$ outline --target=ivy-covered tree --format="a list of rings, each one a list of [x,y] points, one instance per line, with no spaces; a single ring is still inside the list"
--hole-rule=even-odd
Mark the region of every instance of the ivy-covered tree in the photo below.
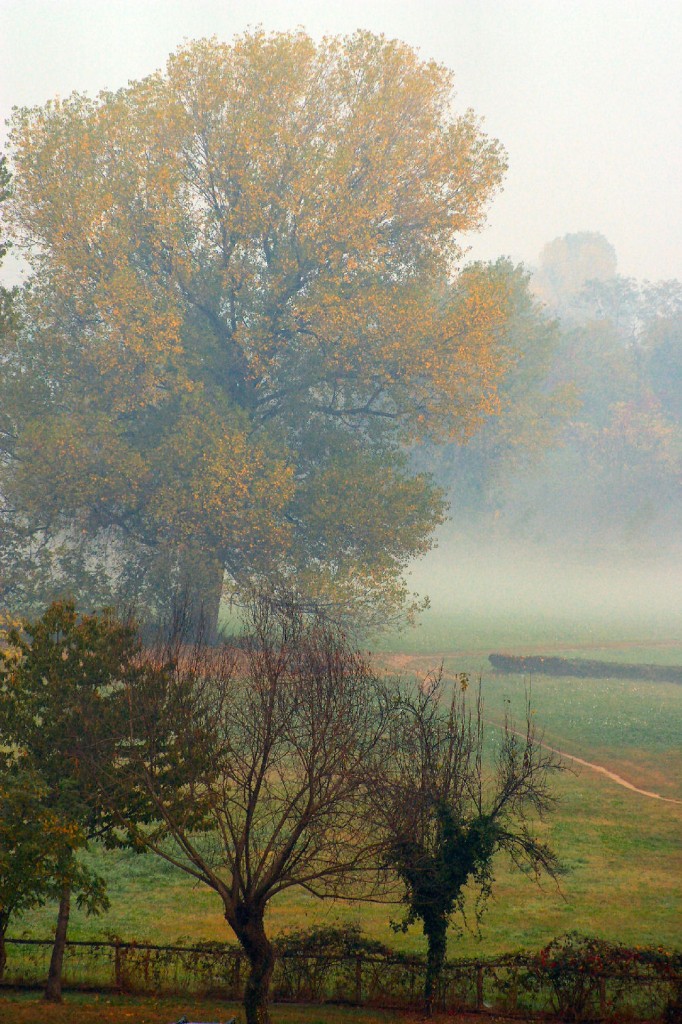
[[[15,113],[11,138],[15,178],[11,203],[15,236],[32,267],[21,355],[0,360],[5,379],[19,378],[28,358],[43,388],[38,401],[8,406],[13,438],[0,484],[18,518],[45,542],[55,561],[50,573],[90,600],[150,589],[157,597],[191,576],[215,615],[224,580],[239,588],[263,576],[291,579],[322,602],[387,617],[407,600],[402,571],[408,560],[426,551],[444,508],[439,490],[410,467],[404,450],[415,440],[468,436],[497,405],[497,387],[509,359],[499,334],[506,317],[510,290],[504,276],[478,264],[460,270],[462,233],[479,228],[505,168],[501,146],[483,134],[474,113],[452,114],[452,74],[404,44],[365,32],[316,43],[302,32],[269,35],[257,30],[226,45],[210,39],[187,44],[170,58],[165,71],[93,100],[81,94]]]
[[[425,999],[427,1013],[431,1013],[447,951],[447,930],[454,913],[464,910],[464,887],[471,882],[478,892],[476,912],[479,916],[492,889],[494,856],[504,851],[519,868],[556,878],[561,868],[555,854],[537,834],[536,823],[553,805],[552,777],[563,765],[538,739],[529,712],[524,731],[519,733],[505,720],[491,764],[484,746],[483,706],[480,694],[472,710],[466,699],[467,677],[461,675],[448,703],[445,698],[442,676],[436,675],[415,691],[403,690],[392,718],[393,736],[383,773],[374,788],[376,815],[384,842],[386,866],[396,873],[403,886],[407,914],[400,928],[420,920],[427,940]]]

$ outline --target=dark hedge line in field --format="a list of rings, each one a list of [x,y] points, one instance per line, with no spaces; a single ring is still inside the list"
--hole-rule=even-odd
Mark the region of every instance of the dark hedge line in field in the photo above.
[[[531,656],[517,656],[494,653],[489,655],[489,661],[495,671],[505,673],[519,673],[582,678],[615,678],[664,682],[682,683],[682,666],[674,666],[643,664],[634,664],[583,659],[569,659],[557,657]]]

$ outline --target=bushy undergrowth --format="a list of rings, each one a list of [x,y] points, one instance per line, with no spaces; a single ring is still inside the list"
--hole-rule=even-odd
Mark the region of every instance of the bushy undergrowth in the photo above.
[[[629,946],[571,932],[551,941],[537,953],[518,953],[497,957],[451,959],[444,969],[438,1003],[445,1009],[472,1009],[482,998],[501,1012],[552,1013],[575,1024],[601,1018],[618,1019],[663,1020],[668,1024],[681,1024],[682,951],[650,946]],[[327,926],[293,930],[279,937],[273,991],[274,1000],[288,1002],[351,1003],[368,1005],[418,1007],[424,982],[425,958],[401,954],[363,933],[355,922],[339,927]],[[72,984],[141,993],[186,992],[239,1000],[244,982],[243,955],[235,944],[213,942],[159,946],[123,942],[112,936],[107,945],[68,947],[66,970]],[[37,984],[44,978],[45,962],[34,958],[30,945],[11,949],[12,975]],[[477,976],[482,986],[477,996]]]
[[[593,1018],[598,1010],[604,1011],[603,1003],[606,999],[606,981],[609,985],[608,1005],[612,1006],[621,1000],[628,983],[637,980],[671,982],[671,994],[665,1013],[667,1019],[672,1021],[671,1010],[679,1000],[682,971],[682,951],[666,949],[662,947],[631,947],[571,932],[552,941],[530,960],[521,980],[526,990],[535,991],[550,987],[553,997],[554,1009],[564,1020],[583,1021]]]
[[[291,930],[279,936],[276,944],[278,954],[283,957],[318,955],[333,957],[347,957],[360,954],[393,957],[398,956],[393,950],[379,941],[371,938],[364,933],[358,924],[350,923],[339,926],[314,926],[308,929]]]

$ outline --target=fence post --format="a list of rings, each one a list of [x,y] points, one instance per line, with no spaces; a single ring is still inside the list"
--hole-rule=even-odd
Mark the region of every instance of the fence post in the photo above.
[[[482,966],[478,966],[477,970],[476,989],[476,1008],[479,1012],[483,1007],[483,991],[484,971]]]
[[[359,952],[356,956],[355,971],[355,1004],[359,1006],[362,1004],[362,956]]]
[[[115,948],[114,960],[115,984],[117,991],[122,992],[123,990],[123,977],[121,957],[120,941],[116,939],[114,944]]]
[[[511,983],[509,993],[509,1008],[513,1011],[517,1011],[518,1001],[518,971],[516,967],[513,967],[511,974]]]
[[[606,1016],[607,1005],[606,996],[606,980],[604,976],[599,976],[599,992],[600,1014],[602,1017]]]
[[[234,998],[238,1000],[241,998],[241,953],[237,951],[234,978],[234,985],[235,989],[234,994]]]

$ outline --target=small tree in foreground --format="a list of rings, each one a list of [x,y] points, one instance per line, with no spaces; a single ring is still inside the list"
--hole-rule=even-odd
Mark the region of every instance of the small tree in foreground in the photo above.
[[[556,855],[537,835],[532,823],[549,811],[554,802],[550,779],[563,767],[558,758],[544,747],[535,732],[528,706],[524,733],[517,732],[506,718],[490,769],[484,754],[483,705],[480,690],[473,710],[466,700],[467,676],[460,676],[449,703],[445,705],[442,678],[439,673],[415,691],[403,690],[392,717],[391,757],[374,792],[374,815],[380,822],[387,866],[397,873],[403,885],[407,915],[400,928],[420,920],[427,940],[426,1008],[429,1015],[446,956],[448,926],[455,911],[464,912],[464,888],[472,881],[478,891],[476,913],[478,918],[492,889],[494,854],[504,850],[521,869],[556,878],[560,869]]]
[[[268,1022],[267,1000],[275,956],[263,919],[271,898],[294,886],[320,897],[348,894],[351,881],[353,896],[365,894],[378,884],[378,841],[367,811],[367,777],[378,776],[388,725],[389,704],[383,683],[340,633],[318,619],[304,616],[296,606],[258,599],[252,603],[249,632],[236,648],[186,647],[177,633],[120,696],[131,717],[127,737],[122,736],[113,792],[109,782],[107,765],[98,765],[92,743],[85,750],[102,795],[132,839],[214,890],[222,901],[226,918],[251,963],[244,996],[247,1024]],[[156,823],[140,829],[117,798],[124,775],[128,792],[144,791],[154,806]]]
[[[111,611],[79,616],[72,601],[66,600],[53,603],[36,621],[23,621],[7,632],[0,653],[0,751],[5,750],[6,767],[0,779],[0,807],[5,819],[0,829],[0,869],[17,889],[9,904],[15,911],[55,897],[60,903],[45,997],[51,1001],[61,1001],[61,972],[73,892],[92,912],[107,907],[103,880],[87,872],[75,855],[90,839],[111,837],[111,822],[98,795],[98,789],[82,770],[86,744],[95,748],[101,765],[117,751],[115,739],[126,720],[114,695],[139,669],[140,642],[132,624],[120,622]],[[144,813],[138,798],[131,802],[130,813]]]
[[[85,836],[76,823],[64,819],[58,808],[50,807],[47,802],[49,794],[46,786],[35,773],[21,768],[8,756],[0,766],[0,981],[2,981],[6,962],[5,938],[10,921],[14,916],[54,899],[60,899],[63,889],[76,892],[79,904],[95,914],[108,906],[102,880],[78,862],[74,853],[85,844]]]

